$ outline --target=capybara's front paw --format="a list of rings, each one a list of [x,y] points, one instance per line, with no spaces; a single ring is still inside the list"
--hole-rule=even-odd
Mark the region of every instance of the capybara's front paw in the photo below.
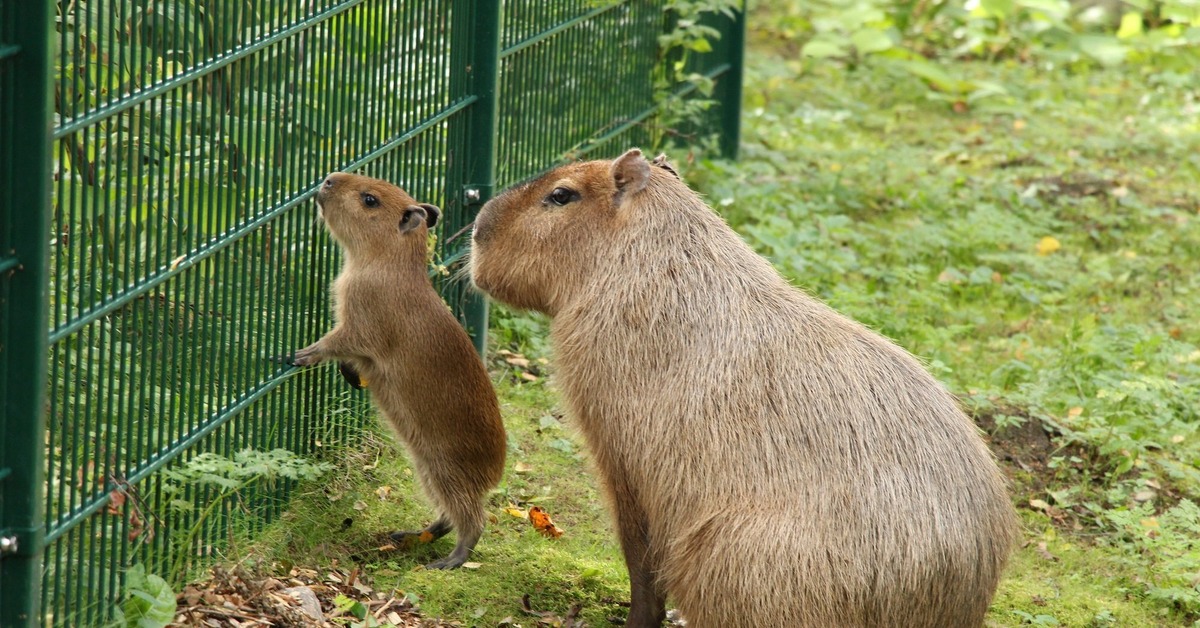
[[[418,531],[395,531],[390,533],[389,537],[398,549],[411,549],[416,546],[433,542],[436,538],[429,530],[420,530]]]
[[[310,366],[320,363],[323,359],[316,345],[310,345],[309,347],[296,351],[290,361],[291,365],[299,367]]]

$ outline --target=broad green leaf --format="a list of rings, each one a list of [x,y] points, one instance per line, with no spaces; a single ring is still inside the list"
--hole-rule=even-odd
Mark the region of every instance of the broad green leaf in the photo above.
[[[894,44],[892,40],[886,32],[877,29],[865,28],[854,33],[851,37],[851,42],[859,52],[861,54],[868,54],[883,51],[891,48]]]
[[[980,7],[986,15],[1003,19],[1010,17],[1015,12],[1015,4],[1014,0],[980,0]]]
[[[816,58],[826,58],[843,56],[847,53],[844,47],[829,41],[813,40],[806,43],[801,52],[802,56]]]
[[[1138,12],[1131,11],[1125,13],[1122,17],[1119,29],[1116,36],[1121,39],[1127,39],[1139,35],[1143,32],[1143,22],[1141,14]]]
[[[1128,50],[1117,38],[1105,35],[1079,35],[1076,39],[1076,44],[1079,50],[1104,65],[1117,65],[1125,60]]]

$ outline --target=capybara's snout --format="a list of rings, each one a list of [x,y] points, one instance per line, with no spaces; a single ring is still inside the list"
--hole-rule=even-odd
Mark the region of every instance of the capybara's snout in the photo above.
[[[346,173],[338,172],[332,172],[327,175],[318,187],[317,196],[317,200],[322,203],[326,200],[335,192],[339,182],[346,177]]]

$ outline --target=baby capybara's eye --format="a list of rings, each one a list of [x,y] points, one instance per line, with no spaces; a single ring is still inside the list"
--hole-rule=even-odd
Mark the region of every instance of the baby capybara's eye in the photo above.
[[[379,205],[378,199],[374,196],[370,194],[363,194],[363,200],[364,204],[368,207],[375,207]]]

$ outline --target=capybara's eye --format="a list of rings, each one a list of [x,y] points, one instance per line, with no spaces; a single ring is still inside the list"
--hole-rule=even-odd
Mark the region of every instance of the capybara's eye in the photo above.
[[[570,189],[560,187],[553,190],[549,196],[547,197],[549,201],[559,206],[563,206],[578,198],[578,194]]]
[[[374,196],[370,194],[363,194],[363,200],[364,204],[368,207],[376,207],[379,203],[378,199]]]

